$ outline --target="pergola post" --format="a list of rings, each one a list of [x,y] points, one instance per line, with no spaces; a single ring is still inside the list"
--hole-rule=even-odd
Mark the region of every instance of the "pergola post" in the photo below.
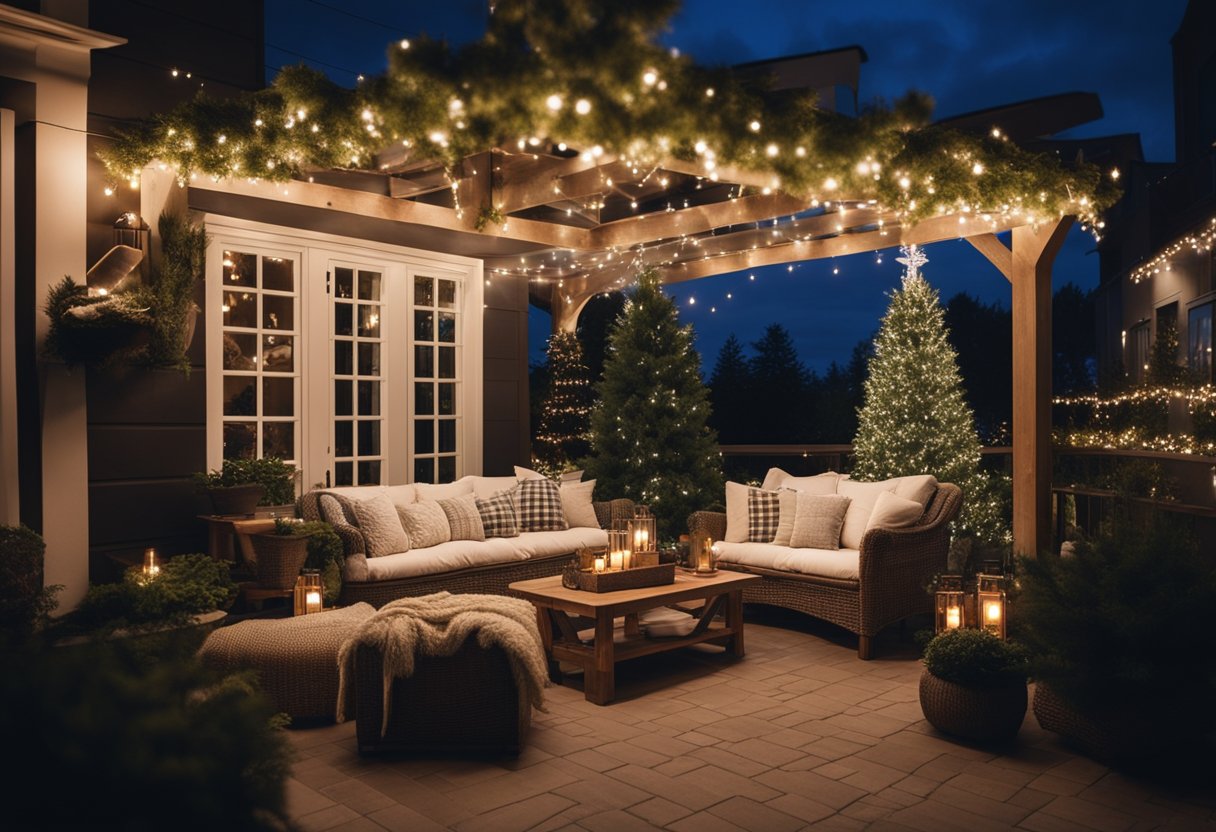
[[[1013,365],[1012,417],[1013,421],[1013,546],[1015,554],[1034,556],[1050,546],[1051,526],[1051,381],[1052,357],[1051,332],[1052,265],[1073,222],[1072,216],[1038,227],[1025,226],[1013,228],[1011,273],[1012,291]]]

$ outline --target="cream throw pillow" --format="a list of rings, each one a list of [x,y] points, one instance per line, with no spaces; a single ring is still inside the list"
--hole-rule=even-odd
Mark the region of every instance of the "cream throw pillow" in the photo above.
[[[791,548],[808,548],[832,550],[840,548],[840,535],[851,500],[847,497],[836,495],[817,495],[797,492],[796,501],[796,511],[790,543]]]
[[[382,493],[369,499],[350,503],[365,541],[367,557],[378,557],[408,551],[411,547],[411,539],[398,517],[398,511],[388,496]]]
[[[446,513],[436,500],[421,500],[413,505],[398,507],[397,512],[400,518],[400,525],[406,530],[414,549],[426,548],[449,541],[452,537]]]
[[[483,524],[476,503],[476,496],[473,492],[459,497],[436,501],[444,512],[449,527],[451,540],[463,540],[482,541],[486,540]]]
[[[924,513],[924,506],[916,500],[905,498],[891,492],[882,492],[877,498],[866,526],[866,532],[873,528],[902,528],[914,525]]]
[[[933,475],[914,475],[896,478],[895,495],[902,498],[916,501],[924,509],[936,491],[938,482]]]
[[[563,481],[560,485],[560,494],[564,516],[568,527],[600,528],[600,524],[594,510],[593,503],[593,493],[596,481],[595,479],[584,482],[570,481]]]
[[[725,535],[725,542],[734,543],[748,542],[749,521],[748,512],[748,496],[750,487],[736,482],[727,481],[725,485],[725,489],[727,524]]]
[[[837,484],[838,493],[851,499],[844,521],[840,544],[843,548],[859,549],[873,508],[880,494],[887,492],[894,492],[897,485],[896,479],[872,483],[841,479]]]
[[[798,492],[790,489],[783,489],[778,491],[779,507],[779,518],[777,531],[772,541],[774,545],[789,546],[794,525],[797,506],[797,500]]]

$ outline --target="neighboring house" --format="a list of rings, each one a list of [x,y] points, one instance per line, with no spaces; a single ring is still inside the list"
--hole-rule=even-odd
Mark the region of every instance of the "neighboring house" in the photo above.
[[[1173,164],[1139,162],[1125,170],[1126,197],[1108,218],[1105,240],[1101,243],[1101,282],[1097,296],[1099,364],[1102,375],[1120,374],[1133,383],[1144,381],[1153,342],[1165,327],[1175,327],[1179,337],[1178,362],[1187,365],[1199,381],[1213,382],[1213,318],[1216,307],[1216,255],[1212,252],[1216,231],[1216,5],[1204,0],[1191,0],[1173,40],[1176,160]]]

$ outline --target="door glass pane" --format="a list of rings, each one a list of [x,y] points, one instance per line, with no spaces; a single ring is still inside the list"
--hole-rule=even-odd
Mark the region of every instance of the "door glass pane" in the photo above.
[[[433,340],[433,313],[429,311],[415,311],[414,316],[414,336],[417,341],[429,341]]]
[[[380,381],[364,381],[357,381],[358,387],[358,415],[380,415]]]
[[[456,286],[455,281],[450,280],[438,279],[438,306],[444,308],[454,308],[455,304]]]
[[[334,298],[349,299],[353,297],[353,270],[349,268],[339,267],[334,269]]]
[[[416,459],[414,465],[414,482],[434,483],[434,458],[423,458],[421,459]]]
[[[456,479],[456,457],[441,457],[438,461],[438,482],[442,483],[451,482]]]
[[[415,392],[415,413],[418,415],[434,415],[434,384],[431,382],[415,382],[414,388]]]
[[[294,326],[293,310],[294,306],[294,298],[283,296],[264,295],[262,299],[263,311],[263,328],[277,330],[292,330]]]
[[[376,343],[360,343],[358,346],[359,368],[359,374],[366,376],[379,376],[380,372],[380,345]]]
[[[352,382],[344,380],[335,380],[334,412],[337,416],[346,416],[353,415],[353,397]]]
[[[294,264],[292,260],[275,257],[262,256],[262,288],[275,291],[294,292]]]
[[[434,378],[434,347],[430,346],[415,346],[415,376],[421,378]]]
[[[456,451],[456,420],[439,420],[438,431],[438,451],[441,453],[452,453]]]
[[[455,355],[456,351],[455,347],[439,347],[439,378],[456,378],[456,360]]]
[[[455,415],[455,384],[451,383],[441,383],[437,385],[439,389],[438,394],[438,410],[440,415]]]
[[[289,377],[266,377],[263,381],[263,416],[294,416],[294,379]]]
[[[227,286],[245,287],[255,289],[257,288],[256,270],[256,259],[254,255],[231,251],[225,251],[223,257],[223,283]]]
[[[380,331],[379,327],[380,315],[380,309],[378,305],[368,304],[361,304],[359,307],[359,329],[358,333],[359,337],[372,338],[379,337]]]
[[[440,312],[438,315],[438,340],[447,343],[455,343],[456,326],[454,313],[448,312]]]
[[[334,424],[334,457],[349,457],[354,455],[353,432],[353,422],[349,420],[336,420]]]
[[[334,303],[334,335],[339,336],[351,336],[353,333],[353,308],[351,304],[341,303]]]
[[[225,422],[223,432],[223,453],[224,459],[242,459],[255,457],[256,452],[256,445],[257,427],[255,422]]]
[[[263,370],[270,372],[292,372],[294,368],[293,347],[293,336],[269,335],[264,337],[264,345],[262,363]]]
[[[353,346],[352,342],[339,340],[334,342],[334,371],[335,375],[353,375],[353,370],[352,360]]]
[[[358,451],[361,456],[375,456],[380,454],[380,420],[363,420],[358,423]]]
[[[228,416],[257,416],[256,387],[256,377],[228,376],[223,379],[224,397],[223,415]]]
[[[368,460],[358,462],[359,485],[375,485],[380,483],[380,472],[381,464],[379,460]]]
[[[334,464],[334,486],[340,486],[353,485],[353,463],[349,461],[341,461]]]
[[[376,272],[359,270],[358,275],[358,296],[361,300],[378,302],[380,299],[380,293],[381,275]]]
[[[427,454],[434,453],[434,421],[429,419],[419,419],[415,421],[415,452],[418,454]]]
[[[223,326],[228,327],[253,328],[257,327],[257,296],[247,292],[224,292],[223,297]]]
[[[223,370],[250,371],[256,369],[256,354],[257,336],[253,334],[225,332],[223,336]]]
[[[262,427],[263,437],[262,457],[272,456],[284,459],[294,459],[294,422],[279,422],[264,422]]]
[[[415,277],[414,303],[418,306],[433,306],[433,282],[431,278],[425,277]]]

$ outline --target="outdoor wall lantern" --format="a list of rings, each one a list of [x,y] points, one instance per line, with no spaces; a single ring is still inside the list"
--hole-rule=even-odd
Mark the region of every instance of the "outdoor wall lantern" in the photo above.
[[[939,577],[937,588],[935,592],[935,633],[940,633],[965,626],[963,581],[961,576],[953,575],[947,575]]]
[[[113,246],[126,246],[137,250],[142,254],[142,258],[139,262],[140,278],[146,283],[149,276],[150,260],[150,228],[136,212],[126,212],[118,217],[113,226]]]

